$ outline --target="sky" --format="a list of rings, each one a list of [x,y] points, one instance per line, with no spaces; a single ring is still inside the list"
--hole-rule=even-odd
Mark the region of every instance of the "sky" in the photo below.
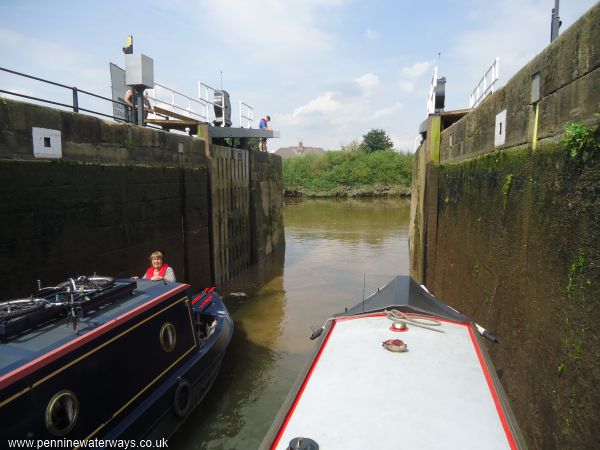
[[[154,81],[193,98],[198,98],[198,82],[227,90],[231,98],[233,126],[240,126],[239,111],[240,100],[254,108],[254,129],[263,115],[271,115],[271,127],[280,132],[280,139],[269,140],[269,151],[298,144],[300,140],[307,146],[335,150],[359,140],[373,128],[385,130],[397,150],[413,151],[420,123],[427,118],[426,104],[434,67],[446,78],[446,110],[468,108],[470,93],[497,56],[500,60],[499,88],[549,44],[551,15],[556,0],[427,0],[263,0],[257,3],[246,0],[187,0],[139,1],[1,0],[0,5],[0,67],[6,68],[106,96],[111,97],[109,62],[125,67],[123,48],[127,35],[133,35],[135,53],[143,53],[154,60]],[[70,103],[71,92],[0,71],[0,89]],[[560,5],[561,34],[595,4],[596,0],[563,0]],[[80,100],[83,106],[109,113],[110,103],[100,102],[96,109]]]

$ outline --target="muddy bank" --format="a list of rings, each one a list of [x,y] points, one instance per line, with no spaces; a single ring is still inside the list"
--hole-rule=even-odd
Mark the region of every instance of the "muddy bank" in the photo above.
[[[399,197],[410,198],[410,187],[402,186],[374,185],[376,186],[357,186],[349,187],[341,186],[334,189],[323,191],[316,191],[304,188],[284,188],[284,197],[290,197],[328,198],[337,198],[335,197],[350,198],[391,197]]]

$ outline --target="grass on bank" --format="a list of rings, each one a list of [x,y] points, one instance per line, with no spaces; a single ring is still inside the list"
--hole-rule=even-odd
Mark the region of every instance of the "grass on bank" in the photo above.
[[[332,151],[317,155],[312,154],[299,157],[287,158],[283,160],[283,178],[286,195],[298,195],[318,197],[349,197],[399,195],[410,195],[410,190],[412,171],[412,154],[395,152],[391,150],[385,150],[368,153],[360,151]]]

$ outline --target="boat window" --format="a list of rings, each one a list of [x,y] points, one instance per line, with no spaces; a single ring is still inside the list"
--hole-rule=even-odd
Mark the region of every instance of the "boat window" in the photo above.
[[[75,425],[79,415],[79,403],[76,396],[73,392],[66,390],[62,390],[54,395],[51,399],[46,409],[45,422],[47,430],[55,436],[65,436]]]
[[[160,333],[160,342],[162,347],[165,352],[171,352],[175,348],[176,340],[176,330],[174,325],[169,322],[165,322],[161,328]]]

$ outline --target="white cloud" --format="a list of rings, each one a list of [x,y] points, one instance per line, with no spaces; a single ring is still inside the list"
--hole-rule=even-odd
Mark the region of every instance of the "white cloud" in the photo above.
[[[348,91],[344,95],[339,91],[326,91],[290,112],[276,116],[275,121],[283,135],[290,129],[294,129],[296,134],[304,136],[305,145],[316,145],[331,149],[337,148],[351,141],[358,135],[362,135],[374,128],[382,128],[389,131],[396,121],[399,113],[404,109],[404,104],[399,101],[394,101],[386,106],[381,106],[390,96],[374,95],[357,96]],[[379,89],[380,79],[372,74],[367,74],[360,77],[365,85],[372,86],[376,81]],[[380,87],[385,90],[385,85]]]
[[[393,106],[382,108],[374,112],[374,113],[371,118],[378,119],[389,116],[395,113],[396,113],[403,108],[403,104],[401,102],[397,102],[392,105]]]
[[[426,73],[428,69],[432,66],[432,61],[423,61],[421,62],[416,62],[411,66],[402,68],[400,72],[403,78],[417,78]]]
[[[394,145],[394,149],[411,152],[414,152],[415,142],[417,138],[416,132],[414,137],[408,137],[404,135],[391,135],[390,137]]]
[[[325,53],[335,48],[336,36],[318,25],[321,15],[344,4],[346,0],[307,0],[300,2],[293,0],[263,0],[259,7],[254,3],[243,0],[229,0],[225,1],[199,0],[198,5],[202,15],[208,16],[208,20],[203,20],[203,24],[211,27],[210,33],[217,46],[221,40],[233,46],[250,57],[274,60],[288,60],[311,54]]]
[[[303,136],[305,144],[330,148],[376,128],[383,128],[401,148],[412,142],[419,123],[426,117],[425,103],[433,66],[439,66],[440,75],[446,76],[446,110],[467,107],[469,93],[496,56],[500,57],[500,75],[502,84],[548,44],[551,8],[555,4],[550,0],[508,0],[484,3],[479,0],[436,3],[435,15],[416,8],[406,12],[399,2],[386,2],[339,0],[265,0],[258,6],[244,0],[174,0],[167,2],[151,1],[143,24],[131,23],[129,32],[109,16],[119,2],[107,0],[104,8],[95,8],[92,14],[82,14],[91,7],[75,2],[57,2],[0,2],[0,53],[5,67],[110,96],[108,61],[122,62],[121,48],[126,33],[135,35],[135,49],[154,58],[155,80],[189,96],[197,97],[197,80],[220,87],[219,73],[223,73],[223,86],[231,95],[232,117],[236,126],[240,99],[254,106],[256,117],[269,113],[282,137],[272,145],[293,145],[297,136]],[[578,0],[561,5],[562,32],[598,0]],[[17,83],[0,73],[0,85],[39,97],[31,84]],[[382,14],[408,14],[406,26],[399,27],[392,21],[375,20]],[[81,9],[80,20],[72,24],[64,12]],[[176,49],[199,47],[189,58]],[[411,43],[400,50],[395,43]],[[443,54],[439,61],[431,56],[438,52]],[[447,29],[440,40],[439,29]],[[453,23],[452,31],[443,27]]]
[[[372,89],[378,85],[380,81],[378,76],[372,73],[367,73],[353,80],[360,86],[363,91],[368,91]]]
[[[400,71],[401,76],[397,85],[401,92],[412,93],[416,91],[419,79],[425,74],[426,74],[433,65],[433,61],[419,61],[409,66],[403,67]]]
[[[413,92],[415,89],[415,85],[413,81],[401,80],[399,82],[399,86],[402,91],[407,92]]]
[[[29,37],[11,29],[0,27],[0,54],[5,55],[11,54],[11,65],[10,69],[69,85],[76,85],[81,89],[88,90],[100,87],[99,80],[108,79],[107,63],[102,62],[103,70],[97,67],[99,62],[94,60],[93,56],[75,51],[62,44],[56,43],[48,39],[41,40]]]
[[[485,14],[481,14],[473,24],[454,38],[446,60],[442,60],[440,75],[446,75],[448,81],[446,92],[446,109],[455,109],[468,107],[469,94],[497,56],[500,58],[500,79],[497,88],[502,86],[522,67],[549,44],[550,14],[552,5],[542,5],[539,0],[522,1],[518,0],[506,0],[502,2],[489,4]]]
[[[368,29],[367,29],[365,33],[365,38],[366,36],[367,40],[375,40],[379,39],[380,35],[380,33],[374,30]]]
[[[334,99],[334,92],[325,92],[325,93],[307,103],[307,104],[299,107],[294,110],[293,115],[295,117],[314,113],[327,114],[333,113],[339,110],[342,105]]]
[[[467,15],[467,19],[470,21],[475,21],[479,19],[481,15],[481,11],[479,10],[470,10]]]
[[[97,60],[93,54],[79,52],[62,43],[54,42],[50,39],[37,39],[11,29],[0,27],[0,55],[10,55],[10,62],[6,63],[7,69],[73,87],[110,98],[110,78],[107,64],[104,59]],[[29,78],[5,72],[0,72],[0,85],[7,91],[43,99],[72,106],[73,96],[72,90]],[[78,98],[80,108],[111,114],[112,106],[109,102],[80,92]],[[7,95],[6,98],[21,101],[39,103],[35,100],[17,96]],[[41,102],[41,104],[48,106],[48,103]]]

